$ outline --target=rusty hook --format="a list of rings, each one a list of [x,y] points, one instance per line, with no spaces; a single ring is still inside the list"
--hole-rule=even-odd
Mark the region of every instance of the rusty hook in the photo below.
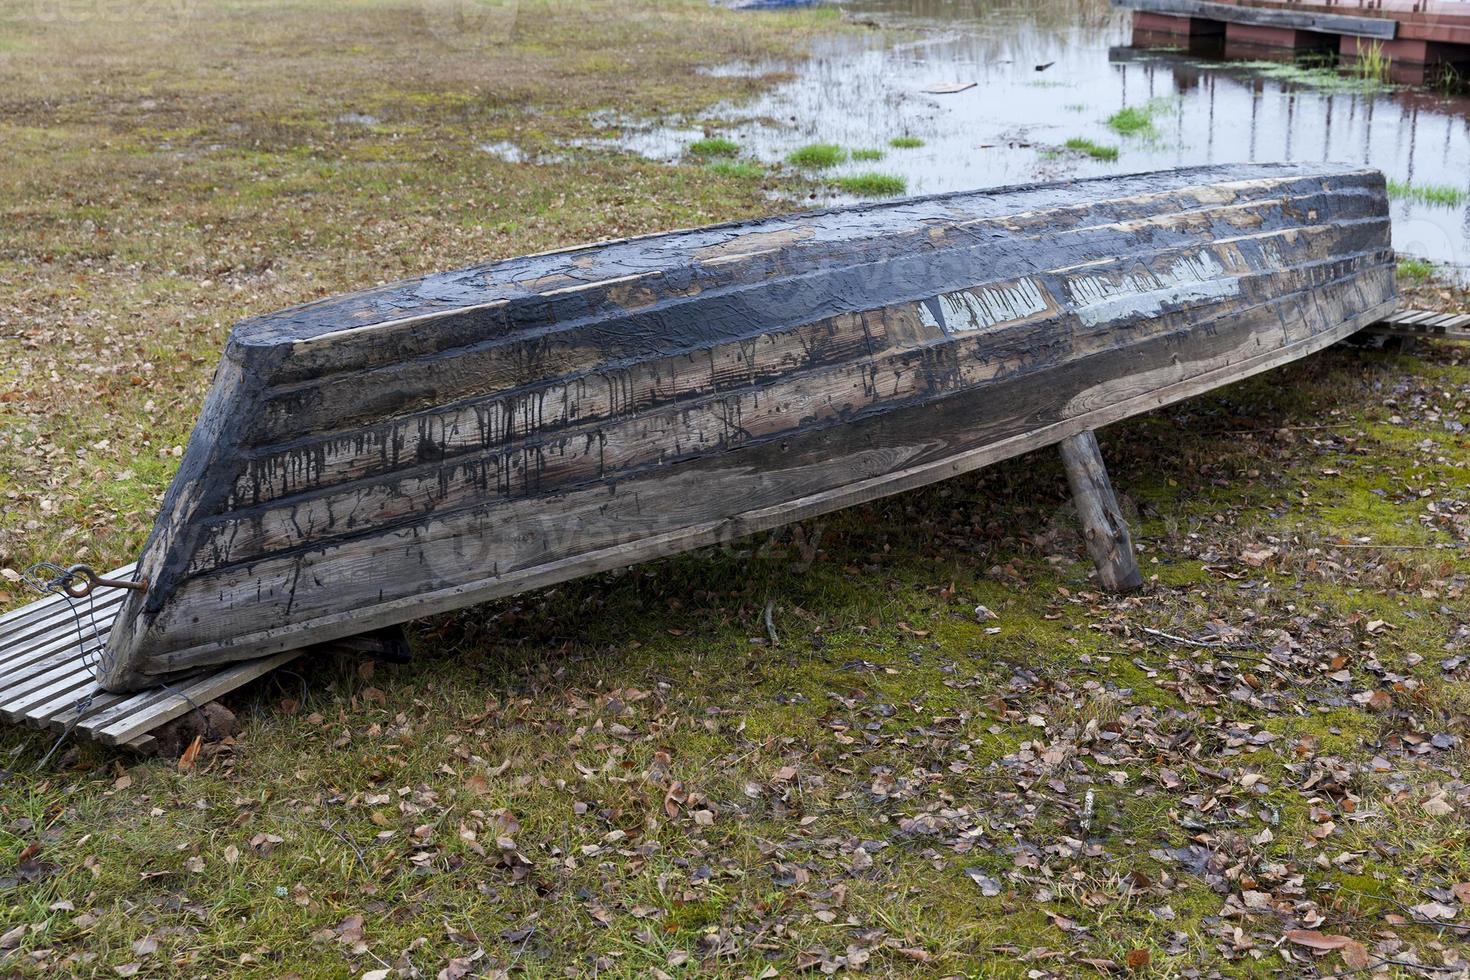
[[[68,595],[74,598],[85,598],[98,586],[127,589],[146,593],[148,587],[146,582],[103,578],[96,573],[91,567],[85,564],[76,564],[67,568],[61,586]]]

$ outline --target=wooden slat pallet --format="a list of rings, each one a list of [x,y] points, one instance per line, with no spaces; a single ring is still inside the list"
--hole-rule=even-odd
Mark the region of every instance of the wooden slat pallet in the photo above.
[[[1404,309],[1396,312],[1367,328],[1363,333],[1384,336],[1470,342],[1470,314],[1450,314],[1422,310]]]
[[[142,692],[116,694],[100,690],[94,678],[93,665],[126,591],[99,585],[87,599],[71,599],[54,594],[0,616],[0,717],[7,721],[76,735],[146,753],[155,749],[153,730],[261,676],[296,655],[292,652],[211,670]],[[134,567],[129,565],[109,573],[108,578],[128,579]]]

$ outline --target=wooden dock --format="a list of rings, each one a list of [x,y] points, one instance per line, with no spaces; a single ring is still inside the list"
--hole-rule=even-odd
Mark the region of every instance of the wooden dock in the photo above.
[[[1390,78],[1401,83],[1424,84],[1448,69],[1463,74],[1470,70],[1470,3],[1459,0],[1112,0],[1113,6],[1133,10],[1134,47],[1222,45],[1225,58],[1280,58],[1305,53],[1336,54],[1345,65],[1367,57],[1388,58]]]
[[[134,693],[109,693],[98,687],[94,675],[95,659],[122,604],[125,590],[101,586],[88,598],[71,600],[54,594],[0,616],[0,719],[58,733],[67,733],[146,754],[156,750],[152,731],[264,675],[295,657],[296,650],[208,670],[169,685]],[[1403,309],[1365,329],[1360,334],[1470,342],[1470,316]],[[1096,454],[1078,453],[1073,446],[1068,472],[1075,486],[1090,479],[1104,490],[1079,497],[1099,501],[1100,515],[1091,524],[1113,530],[1113,535],[1088,541],[1089,548],[1105,557],[1099,569],[1112,568],[1121,552],[1132,552],[1120,517],[1108,515],[1113,492],[1090,468]],[[133,564],[109,572],[107,578],[128,579],[133,571]],[[1118,587],[1130,587],[1126,566],[1116,573]]]

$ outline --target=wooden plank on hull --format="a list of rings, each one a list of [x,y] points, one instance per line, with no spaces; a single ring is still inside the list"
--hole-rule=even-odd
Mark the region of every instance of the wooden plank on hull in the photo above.
[[[768,497],[792,496],[790,503],[775,503],[667,531],[643,531],[634,523],[642,514],[661,513],[643,490],[610,500],[589,495],[586,513],[612,523],[608,531],[614,540],[620,532],[626,542],[587,552],[531,561],[521,570],[372,605],[370,593],[351,595],[351,614],[328,613],[299,627],[274,627],[249,637],[256,648],[299,648],[303,634],[321,638],[352,633],[511,594],[741,536],[927,484],[1058,442],[1065,437],[1186,398],[1305,356],[1355,332],[1391,310],[1391,298],[1329,330],[1282,347],[1257,351],[1252,344],[1239,345],[1239,355],[1192,376],[1181,370],[1173,381],[1135,375],[1115,376],[1099,365],[1073,397],[1076,415],[1041,421],[1002,389],[974,402],[952,398],[911,416],[908,434],[878,439],[916,448],[876,452],[854,450],[868,441],[861,424],[816,433],[800,455],[841,467],[846,478],[832,489],[799,490],[811,477],[797,475],[789,493],[765,492]],[[709,501],[719,481],[700,471],[666,482],[667,514]],[[376,579],[352,570],[373,559],[370,554],[323,555],[322,561],[339,562],[328,577],[345,587],[357,581],[363,589]],[[227,598],[232,589],[256,589],[265,571],[251,568],[249,577],[209,584],[217,617],[231,617]],[[1014,416],[1001,427],[979,428],[972,405],[1008,407]],[[170,666],[182,670],[219,653],[212,644],[196,652],[185,647],[171,657]],[[980,446],[948,454],[940,433],[960,433]],[[274,573],[285,583],[293,574],[293,562],[285,560]],[[443,531],[446,548],[466,532],[450,526]],[[770,451],[785,459],[798,454],[795,447],[773,446]],[[635,508],[622,517],[608,509],[622,501]],[[761,496],[742,489],[739,494],[758,506]],[[249,630],[250,619],[238,618],[239,630]],[[565,500],[557,516],[568,516]],[[871,475],[852,480],[866,468]],[[759,461],[743,464],[760,470]],[[431,565],[444,559],[424,558]]]
[[[1384,177],[1353,164],[1230,164],[937,195],[700,228],[487,263],[247,319],[236,326],[137,573],[149,589],[123,598],[98,677],[111,690],[147,689],[154,678],[301,649],[424,615],[736,536],[942,479],[1300,357],[1383,315],[1393,302],[1393,256]],[[72,675],[64,653],[48,647],[14,667],[16,709],[57,709]],[[124,699],[95,714],[106,720],[147,706]]]

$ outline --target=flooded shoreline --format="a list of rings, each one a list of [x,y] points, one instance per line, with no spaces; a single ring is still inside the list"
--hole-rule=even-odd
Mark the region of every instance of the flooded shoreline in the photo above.
[[[603,146],[616,146],[654,159],[679,160],[703,137],[729,141],[725,166],[793,167],[820,179],[819,201],[845,201],[869,177],[887,177],[909,195],[1201,164],[1285,160],[1363,163],[1383,170],[1390,181],[1397,250],[1433,263],[1460,279],[1470,278],[1470,99],[1337,73],[1266,62],[1226,62],[1179,50],[1133,47],[1129,16],[1098,0],[1069,0],[1041,5],[950,0],[855,0],[844,5],[847,18],[887,30],[835,34],[816,43],[805,60],[725,64],[712,71],[780,79],[765,94],[748,103],[722,105],[702,117],[655,124],[609,117]],[[840,159],[818,168],[791,163],[793,152],[812,144],[841,148]]]

